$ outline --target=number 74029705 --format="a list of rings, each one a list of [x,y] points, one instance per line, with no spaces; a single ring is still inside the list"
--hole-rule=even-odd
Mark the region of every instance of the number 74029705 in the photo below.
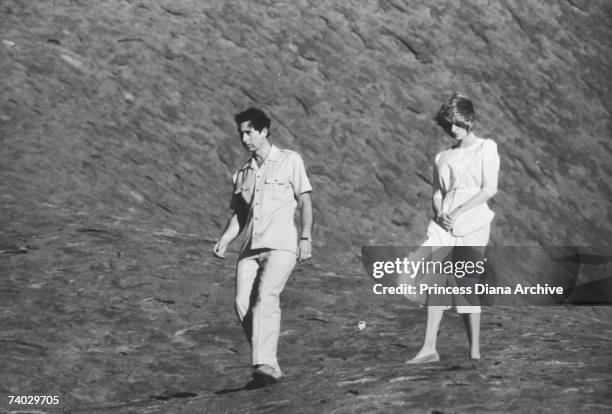
[[[55,405],[59,404],[59,396],[37,395],[19,395],[17,396],[9,395],[9,406],[14,404],[19,405]]]

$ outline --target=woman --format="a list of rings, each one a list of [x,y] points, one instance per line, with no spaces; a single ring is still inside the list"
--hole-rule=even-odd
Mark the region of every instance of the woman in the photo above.
[[[433,248],[439,251],[453,249],[456,264],[458,250],[457,246],[475,246],[477,251],[484,255],[484,247],[488,243],[493,212],[488,208],[487,201],[496,194],[499,168],[499,158],[495,142],[476,136],[472,129],[475,121],[473,102],[461,95],[456,93],[442,105],[436,117],[439,125],[456,141],[452,147],[437,154],[435,158],[434,175],[433,208],[434,217],[427,230],[427,239],[423,246],[447,246],[447,249]],[[439,361],[439,356],[435,347],[439,326],[445,309],[452,305],[463,315],[470,346],[470,358],[480,359],[479,337],[480,331],[480,308],[477,296],[473,295],[469,298],[456,296],[446,296],[452,303],[440,301],[440,297],[429,295],[427,301],[427,320],[425,337],[422,347],[415,357],[406,362],[412,364]],[[477,275],[461,277],[457,274],[444,278],[446,285],[472,286],[477,280]]]

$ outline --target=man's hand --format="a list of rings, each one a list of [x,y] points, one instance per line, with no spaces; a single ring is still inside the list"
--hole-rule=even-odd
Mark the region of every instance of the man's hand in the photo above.
[[[226,250],[229,244],[225,243],[223,243],[220,239],[214,246],[212,251],[213,255],[219,258],[224,259],[226,256]]]
[[[298,261],[304,261],[310,259],[312,256],[312,245],[311,241],[303,239],[299,241],[298,250]]]
[[[240,222],[236,213],[233,213],[226,225],[225,229],[215,245],[212,250],[213,255],[217,257],[222,259],[226,257],[226,250],[231,242],[237,237],[240,232],[241,228]]]

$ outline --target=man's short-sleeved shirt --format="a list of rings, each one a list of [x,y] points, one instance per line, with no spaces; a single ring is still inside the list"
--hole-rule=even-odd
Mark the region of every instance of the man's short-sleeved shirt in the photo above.
[[[286,250],[297,252],[297,231],[294,221],[294,215],[297,204],[296,200],[299,195],[312,190],[302,159],[298,153],[290,150],[280,149],[273,145],[268,156],[262,165],[258,167],[254,157],[235,173],[233,177],[234,187],[230,208],[240,216],[246,217],[247,224],[245,229],[246,239],[243,248],[257,249],[264,248]]]

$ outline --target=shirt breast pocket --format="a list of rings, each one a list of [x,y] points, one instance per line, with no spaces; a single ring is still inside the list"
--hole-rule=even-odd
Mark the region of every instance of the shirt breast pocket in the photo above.
[[[283,199],[289,197],[292,193],[290,184],[286,178],[275,176],[271,176],[265,178],[266,193],[270,198],[275,199]]]

